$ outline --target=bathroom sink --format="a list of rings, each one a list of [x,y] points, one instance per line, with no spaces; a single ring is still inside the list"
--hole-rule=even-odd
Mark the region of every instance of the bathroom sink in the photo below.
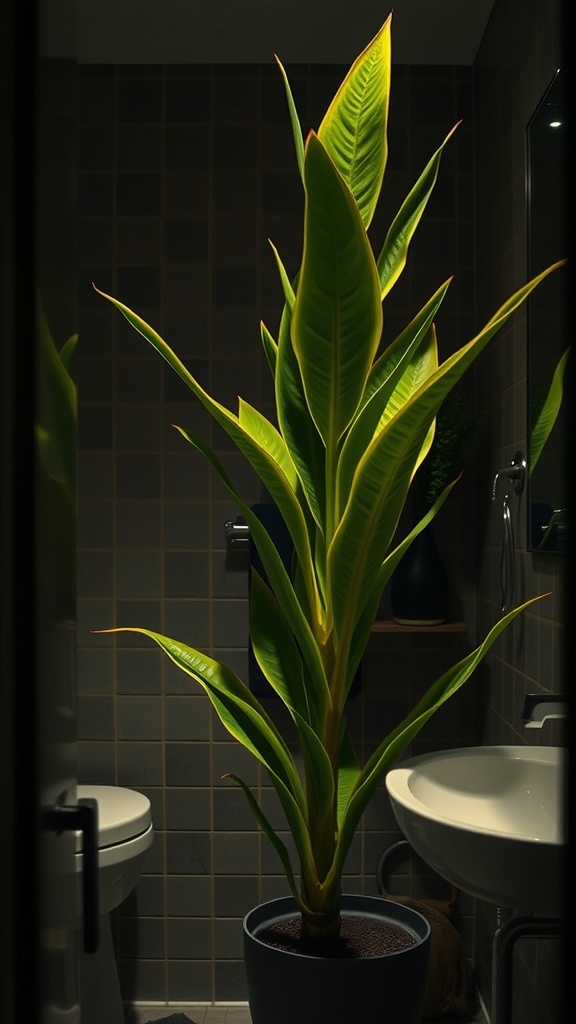
[[[399,763],[386,777],[386,785],[399,826],[416,853],[441,876],[465,892],[500,906],[548,917],[561,916],[564,851],[563,822],[563,751],[560,747],[498,746],[456,748],[417,756]]]

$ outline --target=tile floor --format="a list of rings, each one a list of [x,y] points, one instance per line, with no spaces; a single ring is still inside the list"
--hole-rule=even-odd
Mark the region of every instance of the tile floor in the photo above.
[[[152,1021],[161,1020],[179,1012],[187,1015],[194,1024],[251,1024],[251,1018],[248,1007],[239,1005],[229,1006],[222,1005],[214,1006],[194,1006],[172,1005],[171,1007],[147,1006],[132,1007],[126,1014],[126,1024],[148,1024]]]
[[[170,1007],[136,1006],[127,1011],[126,1024],[148,1024],[152,1021],[160,1020],[178,1012],[184,1013],[196,1024],[251,1024],[251,1019],[248,1007],[239,1005],[229,1006],[222,1005],[205,1007],[201,1006],[192,1006],[174,1005]],[[447,1017],[438,1018],[438,1024],[448,1024],[452,1019],[460,1024],[487,1024],[486,1017],[480,1010],[473,1017],[459,1015],[457,1018]],[[432,1020],[427,1024],[435,1024]]]

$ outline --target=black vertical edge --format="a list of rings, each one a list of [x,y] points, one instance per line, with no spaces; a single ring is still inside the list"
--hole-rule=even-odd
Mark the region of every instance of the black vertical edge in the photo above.
[[[38,4],[34,1],[6,0],[0,4],[0,401],[1,416],[0,528],[0,779],[2,806],[2,836],[0,846],[0,961],[2,965],[2,1018],[14,1024],[36,1024],[40,1022],[38,874],[39,819],[36,800],[36,770],[34,713],[34,673],[30,658],[34,626],[34,475],[33,468],[34,392],[33,379],[34,303],[34,241],[35,91],[37,48]]]

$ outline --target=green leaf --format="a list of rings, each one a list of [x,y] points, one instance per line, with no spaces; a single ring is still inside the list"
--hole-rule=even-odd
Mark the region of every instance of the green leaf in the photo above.
[[[359,773],[356,785],[344,814],[332,871],[335,876],[341,871],[361,817],[386,773],[429,719],[470,677],[504,629],[520,614],[547,595],[540,595],[525,602],[509,612],[494,625],[480,645],[449,669],[432,684],[426,693],[403,720],[379,745]]]
[[[306,145],[305,168],[306,199],[303,260],[292,319],[292,340],[299,364],[308,407],[328,452],[334,453],[339,439],[351,420],[359,404],[381,335],[382,321],[379,281],[373,255],[351,194],[318,138],[311,132]]]
[[[274,379],[276,371],[277,349],[277,343],[268,329],[262,320],[260,323],[261,337],[263,348],[273,379]]]
[[[289,310],[292,311],[295,299],[294,291],[292,285],[277,249],[269,239],[269,243],[273,251],[278,268],[286,304]]]
[[[59,354],[60,361],[70,380],[72,380],[72,372],[73,360],[75,353],[79,335],[75,333],[71,335],[60,349]],[[73,386],[71,396],[73,407],[76,403],[75,392],[75,386]]]
[[[388,232],[377,262],[383,298],[388,294],[405,267],[409,245],[422,216],[436,182],[442,153],[446,144],[460,123],[453,127],[427,165],[413,188],[402,205]]]
[[[336,787],[332,765],[323,741],[311,727],[297,716],[296,718],[303,761],[308,808],[308,830],[314,855],[315,871],[322,880],[330,869],[334,853],[337,822],[335,815]]]
[[[327,111],[318,130],[318,135],[346,183],[355,199],[365,228],[370,225],[380,193],[388,153],[387,136],[391,66],[391,14],[380,30],[351,66]]]
[[[225,666],[199,651],[185,644],[154,631],[138,627],[123,627],[99,631],[105,633],[128,632],[143,634],[155,642],[178,667],[197,681],[204,689],[215,711],[226,730],[254,756],[266,769],[282,804],[300,856],[309,864],[313,864],[306,821],[307,803],[298,772],[291,753],[276,726],[257,699],[239,678]]]
[[[550,387],[531,431],[529,442],[529,475],[533,472],[545,445],[556,422],[563,398],[564,376],[570,350],[569,345],[562,355],[554,371]]]
[[[36,307],[36,331],[38,342],[38,355],[40,371],[38,375],[38,421],[35,428],[37,450],[44,472],[55,482],[61,486],[71,509],[76,508],[76,444],[77,396],[76,387],[70,372],[78,335],[73,334],[58,352],[54,342],[41,304],[38,299]]]
[[[291,312],[285,305],[280,326],[275,380],[278,421],[289,453],[295,467],[311,514],[319,528],[323,530],[326,503],[325,486],[325,447],[308,410],[300,370],[291,341]]]
[[[401,376],[405,367],[412,358],[415,350],[424,341],[453,279],[449,277],[436,291],[411,321],[377,359],[374,363],[369,376],[363,398],[363,404],[369,401],[374,392],[382,389],[382,384],[386,384],[386,395],[390,394]]]
[[[132,325],[166,361],[219,424],[225,430],[253,468],[283,510],[291,506],[287,514],[289,530],[302,515],[293,493],[296,480],[291,460],[288,455],[282,437],[270,423],[266,424],[265,417],[255,411],[251,414],[247,403],[240,401],[241,419],[210,396],[186,368],[180,359],[152,327],[127,306],[93,286],[98,293],[114,305]],[[297,538],[300,528],[293,537],[295,545],[299,545]]]
[[[299,713],[301,717],[310,723],[312,719],[308,698],[304,683],[304,674],[301,655],[286,617],[275,595],[265,583],[257,571],[253,567],[251,582],[250,607],[250,636],[256,660],[265,677],[289,710]]]
[[[431,507],[406,535],[400,543],[387,555],[382,564],[374,573],[371,587],[367,591],[359,612],[358,621],[355,628],[351,645],[344,687],[341,696],[340,705],[343,709],[354,676],[371,635],[379,604],[384,588],[389,581],[396,567],[413,540],[434,518],[460,478],[459,476],[447,485]]]
[[[338,470],[338,510],[344,509],[353,485],[353,479],[359,465],[359,453],[367,450],[372,440],[400,410],[423,383],[437,369],[438,363],[436,336],[431,324],[431,315],[423,322],[422,327],[407,350],[407,357],[399,362],[394,362],[393,371],[383,379],[381,384],[361,410],[351,427],[343,445]],[[421,448],[418,461],[425,456]]]
[[[106,633],[129,632],[146,636],[156,643],[178,667],[197,681],[202,686],[214,706],[223,725],[243,745],[290,790],[302,809],[305,810],[305,802],[298,773],[291,754],[277,727],[247,686],[228,668],[200,651],[172,638],[148,629],[137,627],[121,627],[100,631]]]
[[[357,785],[360,773],[360,768],[354,748],[352,744],[347,724],[344,723],[344,733],[341,744],[338,771],[338,827],[341,828],[350,798]]]
[[[314,682],[319,700],[322,699],[327,683],[319,650],[310,625],[315,619],[314,612],[309,609],[309,619],[304,613],[277,549],[260,519],[235,489],[220,461],[212,450],[201,440],[188,433],[184,428],[178,427],[179,432],[199,451],[203,453],[210,462],[241,511],[249,527],[251,536],[256,546],[272,588],[281,605],[306,661],[307,670]],[[303,567],[310,569],[310,557]],[[309,570],[307,577],[314,576]]]
[[[309,828],[311,833],[321,833],[333,811],[335,787],[330,760],[317,733],[329,713],[329,703],[320,701],[321,693],[316,686],[308,693],[304,685],[304,674],[301,656],[279,603],[256,571],[252,573],[250,634],[256,659],[265,677],[291,713],[299,734],[301,751],[304,759],[307,788]],[[315,850],[322,845],[321,840],[316,840]]]
[[[102,292],[94,286],[96,291],[115,306],[141,335],[153,346],[204,405],[218,423],[223,427],[258,475],[281,511],[290,534],[301,565],[309,568],[312,564],[310,545],[306,522],[299,502],[294,490],[295,479],[292,462],[286,452],[284,441],[271,424],[266,425],[265,418],[255,410],[251,410],[247,403],[240,402],[242,421],[209,395],[189,372],[167,343],[138,315],[118,300]],[[305,577],[309,602],[312,609],[319,609],[320,603],[312,572],[306,572]],[[211,459],[215,465],[218,461],[212,451],[178,427],[185,438]]]
[[[307,909],[301,898],[297,882],[294,873],[287,848],[276,833],[252,792],[244,781],[238,776],[233,773],[225,773],[223,778],[232,778],[242,789],[251,811],[260,827],[274,847],[281,861],[285,875],[296,903],[303,912]]]
[[[302,177],[303,175],[304,153],[304,146],[301,127],[294,99],[286,72],[282,64],[277,55],[274,55],[281,72],[284,82],[288,103],[289,112],[293,133],[298,168]]]
[[[297,476],[283,438],[279,432],[261,412],[239,396],[239,404],[238,423],[243,432],[255,442],[259,453],[265,452],[271,459],[274,465],[280,469],[291,490],[296,490]],[[268,474],[267,467],[264,472]]]
[[[365,453],[359,453],[359,462],[347,506],[328,552],[328,584],[334,609],[334,626],[343,643],[342,655],[345,659],[348,643],[356,624],[351,608],[357,608],[361,593],[369,592],[393,535],[415,465],[430,426],[444,399],[488,342],[519,307],[534,288],[560,264],[554,264],[526,284],[505,302],[478,335],[447,359],[386,425],[375,438]]]

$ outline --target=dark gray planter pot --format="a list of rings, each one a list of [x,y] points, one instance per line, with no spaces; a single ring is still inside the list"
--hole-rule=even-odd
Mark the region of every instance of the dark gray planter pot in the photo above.
[[[291,917],[298,912],[292,897],[286,897],[261,904],[248,913],[243,921],[244,959],[248,990],[248,998],[253,1024],[407,1024],[419,1024],[427,977],[430,942],[430,924],[424,916],[408,907],[377,897],[354,895],[342,895],[343,914],[365,914],[382,918],[387,923],[408,931],[417,941],[411,947],[387,955],[355,959],[319,958],[285,951],[266,944],[257,935],[271,923]]]
[[[412,542],[391,577],[390,594],[390,603],[393,619],[401,624],[417,624],[432,625],[445,622],[449,612],[449,580],[443,561],[437,548],[431,522]]]

